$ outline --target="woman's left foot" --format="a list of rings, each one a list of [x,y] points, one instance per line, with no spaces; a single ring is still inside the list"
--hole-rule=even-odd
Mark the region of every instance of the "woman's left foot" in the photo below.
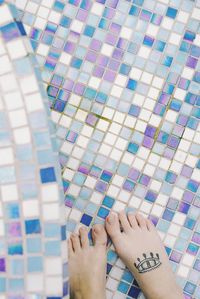
[[[73,233],[68,241],[69,257],[70,286],[70,299],[105,299],[106,297],[105,293],[106,283],[106,255],[107,235],[105,230],[102,225],[97,224],[93,226],[92,233],[92,237],[94,242],[94,246],[89,245],[88,233],[86,228],[82,227],[79,231],[79,235]]]
[[[117,253],[122,260],[132,273],[140,286],[143,292],[148,299],[172,299],[183,299],[183,295],[181,289],[176,283],[175,277],[170,266],[167,254],[158,233],[150,220],[144,218],[142,215],[138,214],[129,213],[128,217],[123,210],[119,215],[111,214],[106,218],[106,230],[111,238]],[[170,290],[170,296],[168,295]],[[121,232],[120,225],[122,229]]]

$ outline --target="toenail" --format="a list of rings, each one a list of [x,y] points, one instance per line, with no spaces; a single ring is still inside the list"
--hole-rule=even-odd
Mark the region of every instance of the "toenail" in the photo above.
[[[80,230],[85,231],[86,231],[86,228],[82,226],[80,229]]]
[[[108,217],[109,218],[107,218],[109,223],[113,223],[114,219],[115,219],[115,215],[111,213]]]
[[[129,211],[128,214],[133,215],[135,213],[133,211]]]

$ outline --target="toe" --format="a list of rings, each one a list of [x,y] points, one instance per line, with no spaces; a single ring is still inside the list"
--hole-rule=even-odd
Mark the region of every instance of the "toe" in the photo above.
[[[73,250],[71,238],[69,238],[67,242],[68,246],[68,254],[70,258],[74,252]]]
[[[100,245],[106,246],[107,242],[107,236],[104,226],[99,224],[97,224],[93,226],[92,231],[92,239],[93,237],[94,246],[102,246]]]
[[[155,226],[154,225],[151,221],[152,220],[146,219],[146,225],[148,230],[151,231],[155,230]]]
[[[124,232],[128,232],[129,231],[131,227],[126,214],[124,211],[122,211],[117,215],[119,215],[119,219],[123,230]]]
[[[89,242],[87,229],[85,227],[81,227],[79,230],[80,240],[82,248],[88,248],[89,246]]]
[[[107,218],[106,219],[106,230],[109,235],[111,238],[112,239],[121,234],[120,227],[119,219],[117,215],[111,212]]]
[[[138,223],[139,227],[143,229],[147,229],[147,225],[146,220],[142,215],[137,213],[135,216]]]
[[[128,219],[130,224],[133,229],[138,228],[138,223],[136,219],[135,214],[133,212],[129,212],[128,215]]]
[[[74,233],[71,235],[72,248],[73,247],[74,252],[79,251],[81,248],[80,239],[78,235]]]

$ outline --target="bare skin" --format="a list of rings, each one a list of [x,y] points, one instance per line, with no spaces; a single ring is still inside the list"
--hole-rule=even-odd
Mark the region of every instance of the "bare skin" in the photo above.
[[[106,220],[106,229],[101,225],[94,225],[92,232],[94,246],[90,246],[86,229],[81,228],[78,235],[74,233],[68,241],[69,251],[70,288],[70,299],[105,299],[106,277],[106,247],[107,239],[106,231],[107,231],[119,256],[132,273],[140,286],[144,294],[147,299],[169,299],[169,289],[170,291],[170,299],[183,299],[182,291],[176,283],[175,277],[171,269],[168,258],[161,240],[154,226],[149,220],[138,214],[129,213],[127,217],[123,211],[117,215],[111,213]]]
[[[130,213],[126,216],[125,212],[120,212],[118,215],[114,214],[109,215],[106,220],[106,228],[107,232],[111,238],[118,255],[133,274],[147,299],[169,299],[169,289],[170,291],[170,299],[184,299],[181,289],[177,286],[175,277],[171,269],[167,255],[162,242],[152,222],[142,216],[143,215]],[[120,225],[122,229],[121,233]]]
[[[73,233],[68,241],[69,257],[70,288],[70,299],[105,299],[106,297],[105,293],[106,277],[106,253],[107,235],[105,230],[102,225],[94,225],[92,230],[92,234],[94,246],[89,245],[88,233],[86,228],[82,227],[79,231],[79,235]]]

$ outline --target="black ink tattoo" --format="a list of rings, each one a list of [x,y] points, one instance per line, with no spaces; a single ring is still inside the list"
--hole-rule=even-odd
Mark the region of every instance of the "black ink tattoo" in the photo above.
[[[155,255],[151,252],[150,251],[150,256],[148,256],[145,254],[143,254],[144,259],[137,258],[138,263],[134,263],[134,265],[137,269],[139,273],[144,273],[152,270],[160,266],[161,264],[159,255],[157,252]]]

